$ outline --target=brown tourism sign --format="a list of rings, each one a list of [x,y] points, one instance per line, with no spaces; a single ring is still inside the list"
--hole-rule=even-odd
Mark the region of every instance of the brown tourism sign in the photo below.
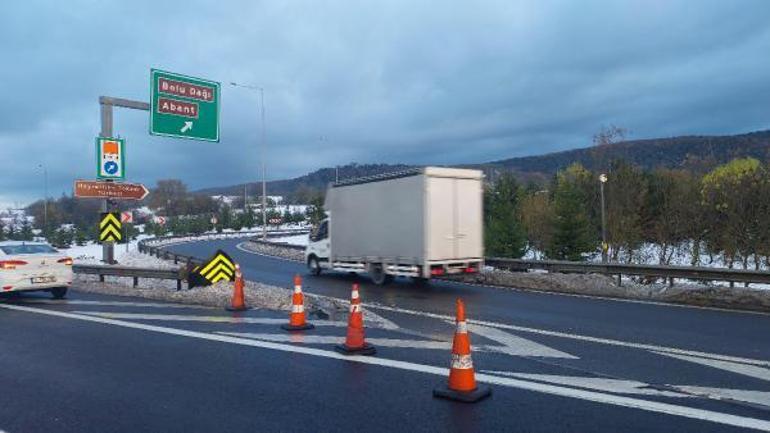
[[[124,183],[98,181],[76,180],[74,186],[74,194],[76,198],[108,198],[130,200],[142,200],[149,194],[149,190],[142,184]]]

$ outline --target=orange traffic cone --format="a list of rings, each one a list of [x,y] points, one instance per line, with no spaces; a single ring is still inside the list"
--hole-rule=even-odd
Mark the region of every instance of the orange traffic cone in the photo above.
[[[350,355],[372,355],[376,353],[375,347],[365,342],[363,322],[363,314],[359,296],[359,283],[354,283],[352,288],[349,320],[346,340],[344,344],[336,345],[334,349],[343,354]]]
[[[306,315],[304,309],[304,296],[302,290],[302,278],[298,275],[294,275],[294,292],[292,296],[292,309],[289,318],[289,323],[280,326],[287,331],[298,331],[312,329],[315,327],[306,321]]]
[[[452,351],[452,359],[448,384],[434,389],[433,394],[436,397],[446,398],[463,402],[475,402],[491,395],[491,389],[486,386],[476,386],[475,375],[471,354],[470,340],[467,330],[464,302],[459,298],[457,301],[456,330],[454,337]]]
[[[226,310],[231,311],[243,311],[248,309],[245,304],[244,287],[244,282],[240,267],[237,263],[235,266],[235,274],[234,289],[232,298],[231,302],[231,306],[226,307]]]

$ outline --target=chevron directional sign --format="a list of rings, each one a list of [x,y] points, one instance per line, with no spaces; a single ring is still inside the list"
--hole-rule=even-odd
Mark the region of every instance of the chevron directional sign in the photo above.
[[[100,242],[120,242],[122,239],[122,225],[120,219],[120,213],[116,212],[109,212],[105,213],[101,213],[101,216],[99,226],[99,238]]]
[[[218,250],[207,262],[203,264],[194,271],[210,284],[212,284],[222,280],[230,281],[234,281],[235,277],[235,265],[232,259],[222,250]]]

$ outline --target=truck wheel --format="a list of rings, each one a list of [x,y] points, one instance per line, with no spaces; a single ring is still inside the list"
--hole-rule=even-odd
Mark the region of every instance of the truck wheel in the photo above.
[[[372,280],[376,285],[385,285],[393,281],[393,277],[385,273],[383,268],[381,264],[372,264],[369,268],[369,273]]]
[[[54,299],[60,299],[64,298],[69,288],[65,287],[55,287],[57,288],[52,288],[50,291]]]
[[[321,274],[322,269],[320,266],[318,259],[315,257],[311,257],[308,261],[308,268],[311,274],[317,276]]]

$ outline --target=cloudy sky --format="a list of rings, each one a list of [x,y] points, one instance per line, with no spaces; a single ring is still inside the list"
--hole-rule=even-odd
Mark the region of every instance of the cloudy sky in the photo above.
[[[115,112],[115,133],[127,139],[127,179],[152,185],[159,178],[180,178],[194,188],[258,180],[259,99],[257,93],[227,85],[231,80],[265,87],[268,178],[275,179],[297,176],[318,168],[351,162],[469,163],[589,146],[592,134],[603,125],[614,124],[629,128],[633,138],[697,134],[730,134],[770,128],[770,1],[641,0],[637,1],[314,1],[104,2],[74,0],[63,2],[8,1],[0,6],[0,206],[26,203],[42,196],[44,184],[40,164],[48,168],[50,196],[71,192],[73,179],[95,177],[93,141],[99,130],[99,94],[148,101],[150,67],[222,81],[221,142],[213,143],[158,138],[148,134],[148,112],[120,109]]]

